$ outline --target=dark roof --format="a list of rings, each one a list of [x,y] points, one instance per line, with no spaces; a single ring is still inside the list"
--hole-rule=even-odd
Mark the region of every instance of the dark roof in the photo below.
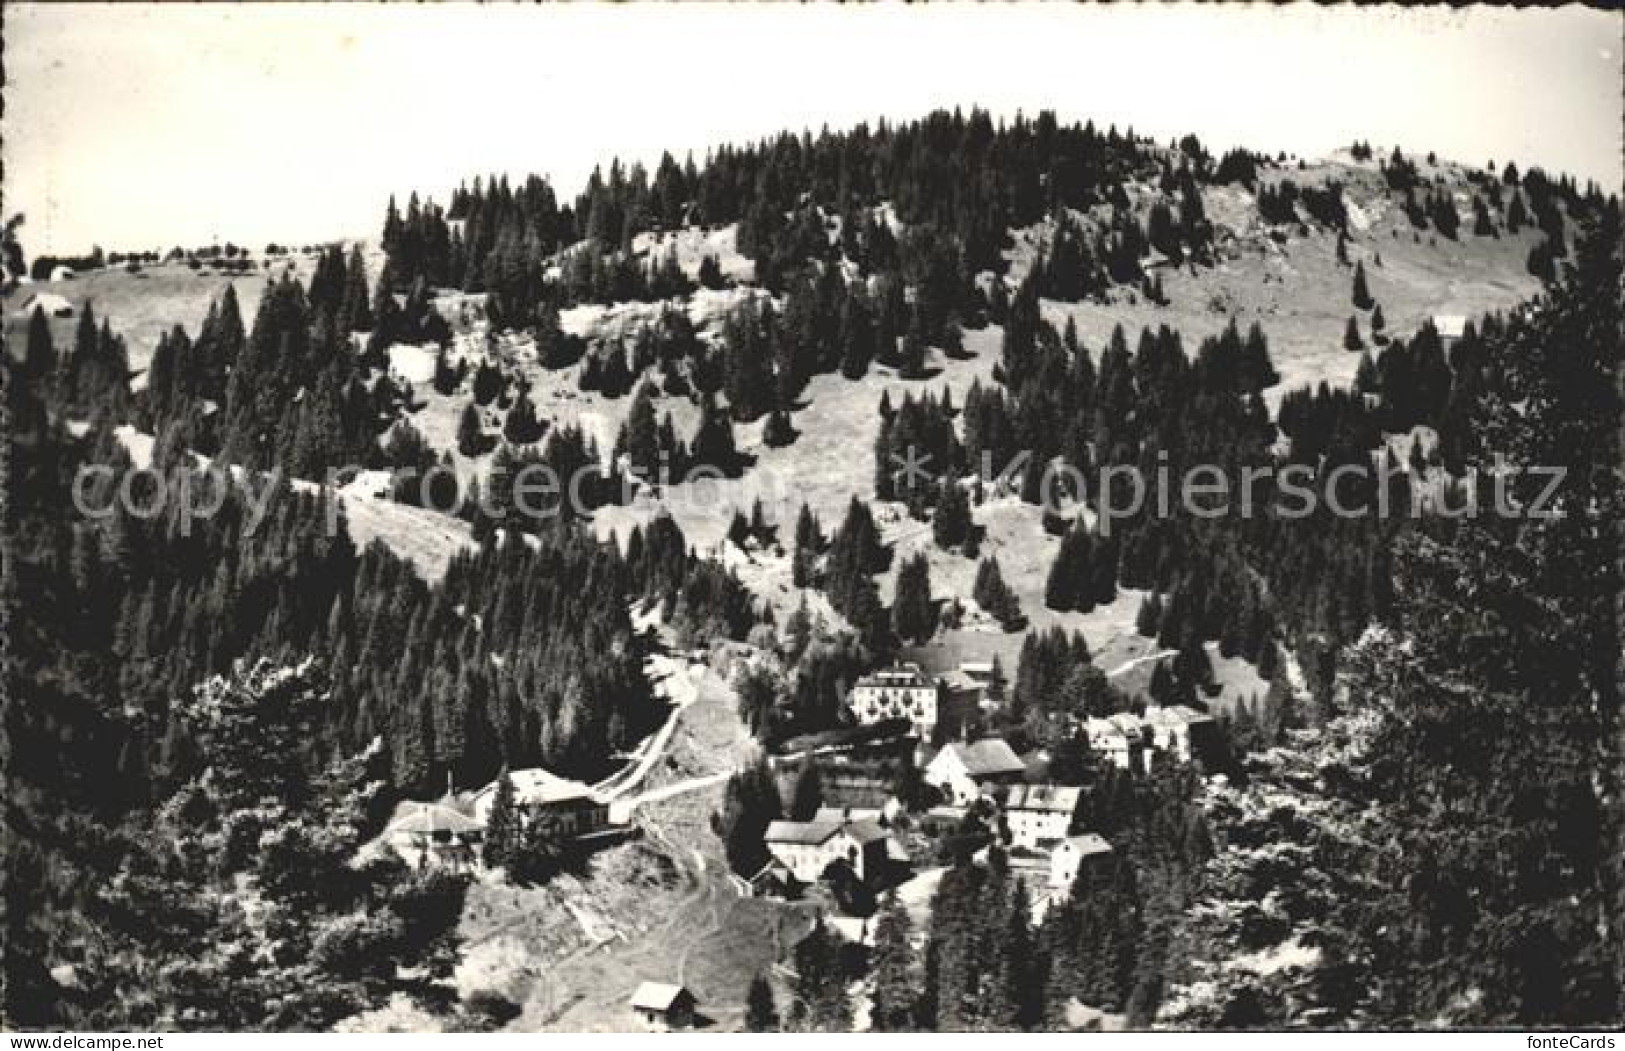
[[[945,746],[945,750],[951,750],[960,760],[971,777],[980,777],[1025,772],[1026,766],[1002,738],[986,738],[970,744],[953,743]]]
[[[866,846],[887,837],[887,833],[874,819],[860,819],[848,823],[845,828],[848,835],[861,845]]]
[[[825,800],[833,804],[836,810],[848,808],[881,810],[891,798],[893,794],[891,786],[877,779],[869,780],[848,779],[833,782],[826,777],[823,793]]]
[[[791,875],[790,870],[777,858],[770,858],[756,874],[747,881],[753,885],[760,885],[771,880],[781,880]]]
[[[1024,784],[1011,787],[1005,799],[1005,809],[1035,810],[1070,814],[1076,811],[1082,790],[1076,787],[1041,784]]]
[[[764,842],[807,845],[819,845],[831,838],[840,829],[842,822],[834,820],[797,821],[777,820],[770,823],[764,837]]]
[[[855,687],[884,688],[913,688],[928,687],[932,685],[931,680],[926,677],[917,664],[904,663],[888,668],[876,671],[860,678]]]
[[[764,843],[819,845],[843,831],[862,846],[884,839],[888,833],[873,819],[847,819],[837,811],[822,809],[816,819],[804,822],[779,820],[771,822],[764,837]]]

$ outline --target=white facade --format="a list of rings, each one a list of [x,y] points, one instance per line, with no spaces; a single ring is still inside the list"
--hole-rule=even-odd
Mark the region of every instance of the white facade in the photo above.
[[[484,826],[450,805],[409,801],[401,804],[380,838],[412,868],[435,867],[464,871],[479,868]]]
[[[1453,341],[1461,338],[1464,334],[1468,319],[1465,315],[1433,315],[1432,320],[1433,326],[1442,340]]]
[[[1193,731],[1212,722],[1211,718],[1181,704],[1168,707],[1147,707],[1143,721],[1150,735],[1152,746],[1159,751],[1171,752],[1181,763],[1189,763],[1193,755],[1192,744]]]
[[[1105,760],[1122,769],[1142,771],[1148,768],[1147,749],[1167,753],[1183,764],[1190,762],[1195,753],[1192,741],[1213,724],[1212,718],[1185,705],[1147,707],[1143,716],[1119,713],[1104,719],[1091,717],[1084,725],[1084,732],[1091,748]]]
[[[521,813],[530,808],[547,810],[554,819],[560,832],[565,835],[579,837],[602,831],[610,825],[609,806],[588,786],[576,781],[558,777],[541,768],[512,771],[510,778],[514,791],[514,802]],[[497,782],[491,782],[472,797],[471,808],[474,819],[483,827],[487,824],[495,796]]]
[[[770,853],[785,866],[799,882],[810,884],[818,881],[831,863],[845,856],[845,846],[840,837],[833,835],[823,843],[771,842],[767,843]]]
[[[1003,811],[1012,846],[1032,850],[1045,849],[1066,838],[1071,829],[1082,791],[1075,787],[1044,785],[1018,785],[1012,787],[1005,799]]]
[[[906,719],[911,723],[914,733],[923,740],[929,739],[938,722],[939,686],[922,673],[916,664],[902,664],[891,668],[876,672],[859,680],[848,696],[848,706],[859,723],[866,725],[890,719]]]
[[[1144,730],[1136,717],[1125,713],[1107,718],[1089,718],[1084,727],[1090,748],[1108,762],[1124,770],[1135,770],[1139,765],[1139,759],[1144,740]]]
[[[846,860],[859,880],[867,880],[875,875],[875,869],[885,858],[885,835],[873,822],[816,820],[808,822],[773,821],[763,839],[771,855],[788,869],[798,882],[808,884],[819,882],[832,862]]]
[[[926,767],[923,776],[926,782],[938,788],[951,804],[964,805],[980,797],[981,792],[980,785],[969,774],[959,756],[952,751],[950,746],[941,750]]]
[[[989,786],[1018,781],[1025,772],[1025,765],[1001,738],[987,738],[971,744],[951,743],[942,748],[923,771],[923,780],[941,790],[949,803],[962,805],[978,799]]]
[[[1052,892],[1065,895],[1070,892],[1080,869],[1087,859],[1109,855],[1112,851],[1110,844],[1097,834],[1090,833],[1067,838],[1057,845],[1051,854],[1051,861],[1049,885]]]

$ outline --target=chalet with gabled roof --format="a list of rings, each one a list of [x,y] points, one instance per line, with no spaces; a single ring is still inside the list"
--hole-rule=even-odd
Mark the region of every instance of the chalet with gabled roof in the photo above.
[[[926,767],[923,773],[924,780],[938,788],[949,802],[963,805],[976,799],[996,785],[1009,784],[1021,781],[1027,766],[1002,738],[985,738],[972,743],[953,742],[944,746]]]
[[[659,1031],[691,1027],[697,1018],[697,1002],[693,994],[682,985],[658,982],[644,981],[635,989],[630,1001],[633,1012],[648,1029]]]
[[[878,877],[886,864],[888,834],[877,821],[821,815],[810,821],[772,821],[764,837],[764,843],[772,857],[779,862],[802,884],[812,884],[823,878],[830,866],[839,861],[846,862],[860,881],[868,882]]]
[[[604,832],[610,828],[609,805],[593,789],[583,783],[557,776],[542,768],[531,768],[512,772],[509,777],[513,786],[515,803],[521,810],[546,810],[564,835],[579,838]],[[474,818],[484,827],[495,799],[497,782],[493,781],[474,794],[470,801]]]

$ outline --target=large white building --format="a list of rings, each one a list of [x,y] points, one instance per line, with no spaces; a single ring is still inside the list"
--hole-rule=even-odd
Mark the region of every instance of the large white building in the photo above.
[[[1068,836],[1076,814],[1081,794],[1081,788],[1041,784],[1020,784],[1009,787],[1003,803],[1003,814],[1010,833],[1012,846],[1034,850],[1048,849]]]
[[[799,883],[812,884],[823,878],[828,867],[836,861],[847,861],[860,881],[868,881],[876,877],[885,863],[887,834],[875,821],[867,819],[851,820],[821,817],[811,821],[771,821],[764,838],[764,843],[775,860],[785,866]]]
[[[923,740],[929,740],[936,727],[939,716],[940,688],[938,683],[926,676],[916,664],[904,663],[871,674],[860,679],[848,696],[848,706],[859,723],[866,725],[890,719],[906,719],[911,723],[914,733]]]
[[[561,833],[567,836],[580,837],[603,831],[609,826],[609,806],[589,786],[573,780],[559,777],[542,768],[513,771],[510,775],[516,805],[522,811],[546,810],[554,818]],[[487,823],[495,797],[497,782],[492,782],[474,794],[470,802],[474,817],[483,829]]]

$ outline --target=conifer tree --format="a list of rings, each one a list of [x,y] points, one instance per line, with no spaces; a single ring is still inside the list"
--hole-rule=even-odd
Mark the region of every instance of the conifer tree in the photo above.
[[[893,889],[886,894],[875,922],[874,945],[871,964],[870,1029],[876,1032],[902,1032],[915,1030],[920,978],[912,937],[912,924],[905,908]]]
[[[851,1028],[851,1007],[846,998],[844,969],[842,964],[838,936],[831,934],[821,915],[815,919],[813,929],[796,946],[793,952],[796,976],[795,981],[796,1000],[792,1012],[792,1019],[800,1030],[811,1032],[845,1032]]]
[[[789,817],[795,821],[811,821],[823,805],[824,799],[822,781],[817,763],[811,754],[804,754],[794,787]]]
[[[1550,240],[1543,239],[1531,247],[1526,258],[1526,271],[1548,284],[1556,280],[1557,272],[1554,253]]]
[[[723,840],[727,857],[735,874],[748,878],[755,875],[769,859],[762,840],[769,824],[783,816],[783,806],[774,774],[763,756],[758,762],[735,773],[726,784],[722,811],[713,817],[713,828]]]
[[[1352,300],[1355,308],[1362,311],[1371,309],[1374,304],[1367,282],[1363,261],[1356,263],[1356,268],[1353,280]]]
[[[747,1032],[764,1033],[778,1031],[780,1022],[771,985],[763,974],[758,974],[751,979],[746,998],[745,1027]],[[707,262],[715,263],[714,257],[707,256]],[[702,284],[706,270],[702,263]]]
[[[1517,234],[1528,221],[1528,213],[1523,194],[1520,190],[1514,189],[1507,210],[1507,229],[1510,234]]]
[[[1157,636],[1162,613],[1161,600],[1156,592],[1152,591],[1143,598],[1136,616],[1136,633],[1143,637],[1152,639]]]
[[[940,548],[951,549],[961,546],[970,538],[973,526],[968,497],[955,478],[944,477],[932,519],[933,540]]]
[[[1368,352],[1363,354],[1354,379],[1353,389],[1360,394],[1371,395],[1381,393],[1381,378],[1376,362]]]
[[[709,290],[719,290],[726,286],[718,258],[712,254],[705,254],[700,263],[698,273],[698,280],[700,285]]]
[[[346,335],[352,332],[371,330],[374,322],[371,306],[364,261],[359,243],[352,247],[346,268],[342,305],[339,316],[339,333]]]
[[[516,880],[528,884],[545,882],[558,873],[567,860],[567,835],[561,825],[557,811],[537,804],[520,808],[519,830],[516,847],[509,859],[510,872]]]
[[[450,364],[446,349],[443,346],[437,349],[432,384],[437,393],[448,397],[455,393],[461,381],[460,371]]]
[[[998,930],[992,972],[997,988],[992,1007],[984,1010],[984,1023],[999,1031],[1027,1030],[1039,1021],[1042,1013],[1042,987],[1035,979],[1041,972],[1037,963],[1030,924],[1031,918],[1030,899],[1023,880],[1017,877],[1005,908],[1003,922]]]
[[[707,397],[701,403],[700,416],[694,436],[689,445],[689,457],[694,465],[708,467],[730,477],[737,476],[740,469],[740,459],[734,437],[731,419],[711,398]]]
[[[927,642],[934,633],[936,622],[935,610],[932,603],[929,564],[922,551],[904,562],[899,570],[893,607],[893,630],[899,639],[920,644]]]
[[[1363,350],[1365,345],[1360,333],[1356,319],[1351,316],[1347,322],[1343,342],[1345,350],[1357,352]]]
[[[845,295],[841,312],[838,340],[842,350],[840,369],[843,376],[849,380],[859,380],[866,374],[875,354],[875,335],[874,324],[867,301],[861,290],[855,288]]]
[[[794,537],[794,550],[792,558],[792,583],[798,588],[813,587],[817,563],[824,549],[824,539],[816,518],[807,504],[803,503],[797,519]]]
[[[926,376],[926,358],[927,348],[923,322],[920,311],[917,309],[911,312],[909,324],[902,341],[898,366],[898,377],[905,379],[920,379]]]
[[[487,867],[504,867],[510,865],[516,854],[521,834],[513,784],[505,765],[498,778],[486,826],[482,847],[483,861]]]
[[[765,336],[764,327],[771,324],[771,320],[764,321],[748,303],[729,318],[724,331],[724,388],[732,418],[741,422],[750,422],[769,410],[776,400],[771,367],[771,349]]]
[[[27,382],[43,385],[51,381],[57,368],[57,356],[48,321],[42,308],[37,305],[30,316],[23,360],[22,378]]]
[[[988,557],[980,563],[973,588],[972,597],[979,605],[998,621],[1001,627],[1008,632],[1018,630],[1025,622],[1016,596],[1004,582],[996,558]]]
[[[772,448],[778,448],[791,444],[794,440],[796,433],[789,414],[783,408],[772,411],[764,425],[762,439],[765,446]]]
[[[508,442],[515,445],[523,445],[532,443],[540,439],[544,431],[544,425],[536,415],[534,405],[528,393],[522,389],[518,394],[504,421],[503,434]]]
[[[661,444],[653,402],[654,394],[653,385],[646,380],[638,385],[616,444],[617,455],[625,455],[633,469],[653,476],[658,469]]]
[[[457,443],[459,452],[465,457],[474,458],[484,454],[488,448],[488,441],[484,431],[479,411],[472,401],[464,409],[459,421],[457,433]]]

